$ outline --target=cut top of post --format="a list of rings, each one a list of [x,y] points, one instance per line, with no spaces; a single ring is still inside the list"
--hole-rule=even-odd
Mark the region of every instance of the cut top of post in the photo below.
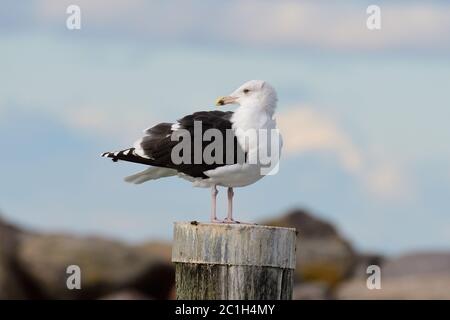
[[[229,224],[186,222],[175,222],[172,256],[172,262],[193,263],[218,265],[237,265],[260,266],[295,269],[295,256],[296,230],[292,228],[287,228],[246,224]]]

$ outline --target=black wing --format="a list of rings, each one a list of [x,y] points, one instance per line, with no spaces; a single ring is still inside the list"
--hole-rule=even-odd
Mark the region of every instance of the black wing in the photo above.
[[[200,111],[184,117],[178,120],[176,124],[168,123],[162,123],[150,128],[145,131],[146,135],[136,143],[134,148],[128,149],[113,153],[111,152],[102,155],[111,158],[115,161],[121,160],[151,165],[161,167],[171,168],[188,175],[192,177],[198,177],[207,178],[204,172],[224,165],[228,165],[240,162],[240,154],[245,156],[236,138],[232,132],[232,124],[230,120],[233,112],[211,111]],[[215,129],[219,130],[222,136],[222,157],[217,162],[209,164],[204,161],[203,156],[200,163],[194,163],[194,154],[193,150],[194,142],[194,125],[197,120],[201,125],[202,133],[209,129]],[[181,129],[188,130],[192,145],[188,163],[175,164],[172,160],[172,150],[180,142],[171,140],[172,135]],[[233,144],[224,143],[227,136],[227,130],[232,133]],[[213,137],[212,141],[202,141],[202,155],[206,146],[215,141]],[[214,151],[211,156],[215,156]],[[180,156],[184,156],[181,152]]]

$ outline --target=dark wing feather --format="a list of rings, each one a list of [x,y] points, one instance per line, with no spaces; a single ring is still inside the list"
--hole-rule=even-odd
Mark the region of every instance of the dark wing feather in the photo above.
[[[148,165],[154,165],[153,161],[150,159],[145,158],[135,154],[135,148],[128,148],[130,149],[125,149],[120,151],[114,152],[106,152],[101,155],[103,157],[111,158],[113,162],[117,162],[119,160],[137,163]]]
[[[227,152],[234,152],[234,163],[238,162],[238,152],[242,152],[236,138],[234,138],[233,150],[227,150],[225,140],[227,129],[232,129],[232,124],[230,121],[233,112],[211,111],[200,111],[184,117],[178,120],[178,129],[184,129],[189,131],[191,139],[191,146],[194,146],[194,121],[201,121],[202,127],[202,132],[212,128],[219,130],[224,138],[223,161],[219,163],[208,164],[203,162],[198,164],[194,164],[194,156],[192,151],[190,163],[174,164],[171,158],[173,147],[179,143],[178,141],[172,141],[171,136],[173,132],[171,123],[161,123],[146,130],[146,134],[135,147],[140,149],[138,153],[133,147],[125,156],[126,150],[116,153],[105,153],[104,156],[111,157],[115,161],[122,160],[146,164],[154,166],[171,168],[188,175],[192,177],[197,177],[208,178],[203,172],[225,165]],[[202,141],[202,151],[211,142],[209,141]]]

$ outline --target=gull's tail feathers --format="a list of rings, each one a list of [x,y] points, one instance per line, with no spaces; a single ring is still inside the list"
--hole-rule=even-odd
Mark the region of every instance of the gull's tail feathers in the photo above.
[[[173,176],[177,174],[177,171],[173,169],[160,167],[152,167],[145,170],[135,174],[129,176],[124,179],[127,182],[135,184],[141,184],[145,182],[150,180],[154,180],[165,177]]]
[[[119,160],[137,163],[148,165],[155,165],[154,160],[146,157],[143,157],[135,153],[135,148],[130,148],[124,150],[112,152],[106,152],[100,155],[103,157],[112,159],[112,161],[116,162]]]

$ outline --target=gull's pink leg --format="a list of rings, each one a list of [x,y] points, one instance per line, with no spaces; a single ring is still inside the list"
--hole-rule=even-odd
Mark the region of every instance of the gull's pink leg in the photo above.
[[[211,189],[212,201],[211,218],[211,222],[217,223],[222,221],[220,221],[218,220],[216,214],[216,200],[218,192],[216,185],[213,185]]]
[[[227,218],[222,222],[227,223],[240,223],[234,220],[232,215],[233,213],[233,197],[234,195],[233,188],[229,187],[228,190],[228,209]]]

